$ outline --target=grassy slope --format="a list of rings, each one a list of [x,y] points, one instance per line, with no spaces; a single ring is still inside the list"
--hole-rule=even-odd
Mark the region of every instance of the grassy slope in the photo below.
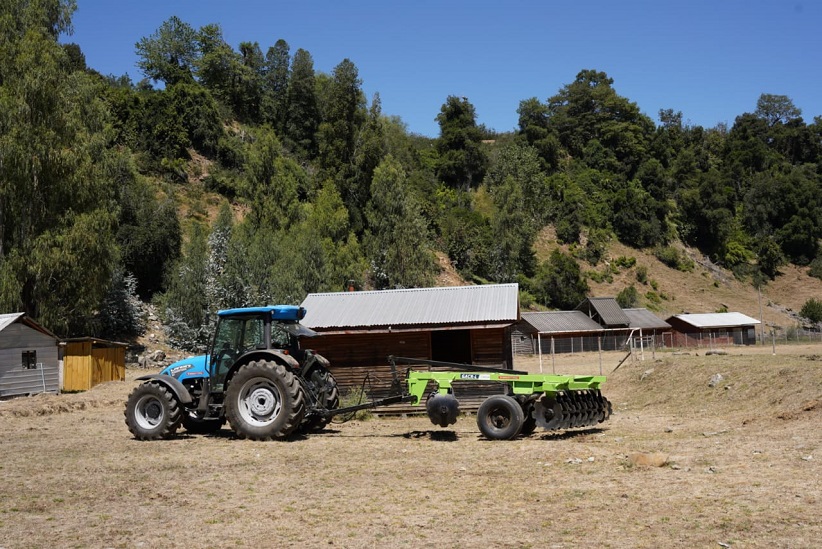
[[[760,319],[758,291],[748,283],[735,279],[732,273],[710,263],[694,249],[686,249],[686,253],[696,262],[692,272],[682,272],[668,267],[655,258],[650,251],[637,250],[614,241],[608,246],[607,263],[621,256],[636,258],[636,266],[613,275],[612,282],[596,282],[589,280],[591,297],[615,297],[623,288],[634,284],[640,296],[640,306],[649,308],[662,318],[683,312],[698,313],[716,312],[724,306],[730,311],[743,313],[756,319]],[[808,276],[806,268],[787,266],[781,269],[782,274],[762,289],[762,318],[765,323],[786,327],[796,324],[797,320],[791,311],[798,312],[808,298],[822,298],[822,280]],[[537,256],[540,261],[546,258],[552,249],[560,246],[550,228],[546,228],[538,237],[536,247]],[[655,305],[645,297],[646,293],[653,290],[649,282],[653,280],[657,285],[657,294],[667,296]],[[648,284],[640,284],[636,279],[636,269],[644,265],[648,274]],[[602,263],[594,267],[581,260],[580,265],[583,271],[602,271],[607,267]]]

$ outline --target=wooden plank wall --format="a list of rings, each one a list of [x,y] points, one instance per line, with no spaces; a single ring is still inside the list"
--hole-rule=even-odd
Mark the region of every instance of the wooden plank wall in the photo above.
[[[59,388],[59,372],[57,340],[37,330],[31,328],[21,323],[13,323],[0,332],[0,396],[6,396],[30,394],[45,392],[57,392]],[[43,366],[35,369],[24,369],[22,363],[23,351],[36,351],[37,363]]]
[[[64,358],[64,372],[63,391],[81,391],[88,390],[99,383],[125,379],[125,349],[121,347],[102,347],[94,348],[91,341],[84,341],[80,342],[68,342]]]

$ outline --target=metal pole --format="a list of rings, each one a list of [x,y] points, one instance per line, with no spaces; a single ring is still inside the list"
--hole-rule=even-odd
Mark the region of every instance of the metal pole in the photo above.
[[[602,351],[601,336],[597,337],[599,356],[599,372],[601,376],[603,372],[602,369]]]
[[[764,338],[765,336],[764,331],[764,327],[762,310],[761,289],[761,285],[757,286],[758,293],[759,311],[761,332],[760,337],[762,343],[764,346]]]
[[[640,335],[640,341],[641,357],[641,361],[644,361],[644,342],[642,329],[641,327],[639,331]]]
[[[551,347],[552,367],[552,373],[556,374],[555,367],[555,348],[554,337],[552,334],[551,339]]]
[[[542,351],[541,340],[541,333],[538,333],[538,343],[539,357],[539,361],[540,373],[543,373]]]

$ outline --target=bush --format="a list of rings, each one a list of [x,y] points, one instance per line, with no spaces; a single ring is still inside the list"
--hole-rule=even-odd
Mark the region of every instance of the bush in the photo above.
[[[799,315],[815,324],[821,322],[822,322],[822,301],[818,300],[814,298],[810,298],[805,302],[800,310]]]
[[[639,296],[635,287],[632,285],[625,288],[618,293],[616,297],[616,301],[622,309],[638,307],[639,301]]]
[[[822,257],[817,257],[819,258],[814,259],[810,264],[809,273],[808,271],[809,276],[817,278],[822,280]]]
[[[683,272],[691,272],[695,265],[693,261],[678,250],[669,246],[662,246],[655,248],[654,253],[655,257],[664,264],[670,267]]]
[[[648,273],[646,266],[639,266],[636,270],[636,279],[639,283],[644,284],[648,284],[648,277],[647,279]]]

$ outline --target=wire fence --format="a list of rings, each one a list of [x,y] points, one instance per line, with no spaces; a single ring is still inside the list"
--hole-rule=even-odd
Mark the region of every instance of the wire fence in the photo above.
[[[773,329],[767,326],[764,330],[756,329],[734,329],[684,333],[673,331],[637,334],[618,333],[584,336],[564,336],[560,334],[533,334],[527,337],[519,336],[512,339],[512,346],[515,354],[519,355],[558,354],[599,352],[603,351],[669,349],[715,349],[732,346],[761,345],[822,344],[822,331],[795,326],[785,328]]]

